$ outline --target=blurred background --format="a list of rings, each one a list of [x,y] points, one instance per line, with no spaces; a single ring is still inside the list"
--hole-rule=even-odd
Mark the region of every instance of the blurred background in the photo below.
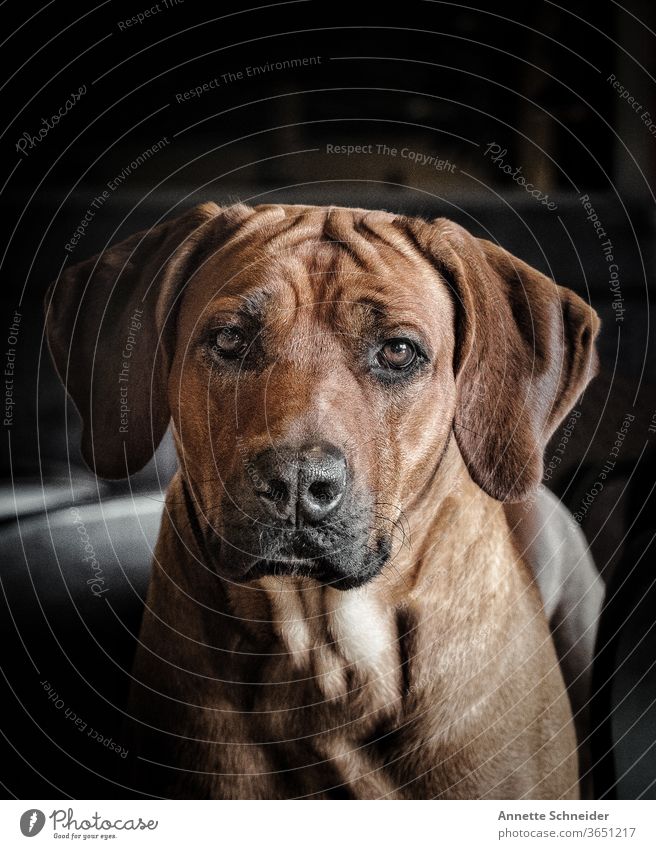
[[[651,308],[654,292],[654,170],[656,166],[656,10],[650,2],[536,3],[410,1],[385,11],[378,5],[296,0],[249,9],[183,0],[72,5],[58,0],[46,4],[10,3],[2,5],[2,227],[0,233],[5,392],[0,509],[3,653],[2,731],[7,748],[2,778],[7,796],[123,798],[131,792],[120,779],[124,753],[120,727],[163,492],[176,464],[168,438],[150,465],[128,482],[97,482],[79,459],[79,424],[51,367],[42,336],[43,297],[61,269],[202,200],[352,205],[434,217],[443,214],[500,244],[590,301],[602,318],[600,375],[577,405],[574,426],[560,428],[546,452],[547,483],[577,515],[608,589],[598,642],[592,710],[595,794],[600,797],[656,798],[656,695],[653,566],[656,399]],[[81,522],[92,541],[107,591],[95,598],[79,539]]]

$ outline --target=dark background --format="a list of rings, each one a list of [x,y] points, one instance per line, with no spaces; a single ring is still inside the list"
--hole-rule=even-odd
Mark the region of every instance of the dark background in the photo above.
[[[653,299],[655,126],[649,130],[645,109],[656,123],[656,14],[650,3],[508,3],[407,2],[388,9],[353,3],[288,2],[250,10],[192,2],[72,4],[58,0],[47,5],[9,2],[2,5],[2,229],[2,333],[8,340],[15,310],[22,316],[15,348],[14,415],[3,427],[1,515],[3,731],[8,746],[1,777],[7,795],[23,797],[125,797],[118,747],[130,665],[163,491],[176,463],[167,440],[150,466],[128,483],[99,483],[83,468],[78,451],[78,424],[43,350],[41,300],[62,266],[91,256],[115,241],[202,200],[353,205],[423,215],[445,215],[507,248],[588,299],[602,317],[601,373],[577,407],[581,414],[560,465],[547,481],[573,512],[581,511],[627,415],[633,416],[614,468],[580,520],[608,589],[598,648],[593,706],[596,795],[656,798],[656,696],[652,533],[656,395],[650,310]],[[108,590],[101,600],[91,597],[69,508],[77,504],[105,568]],[[614,311],[607,262],[579,197],[587,194],[614,246],[624,314]],[[447,160],[456,167],[442,171],[398,155],[328,153],[327,145],[382,145]],[[484,153],[493,142],[504,149],[503,160],[537,186],[557,206],[552,211],[521,188]],[[81,85],[85,96],[24,156],[15,147],[24,133],[34,135]],[[64,248],[95,197],[127,167],[130,175],[110,194],[70,253]],[[318,56],[312,65],[248,75],[246,68]],[[220,85],[181,104],[176,96],[216,78]],[[634,109],[607,80],[612,73],[642,109]],[[122,29],[120,23],[150,7],[157,10],[141,23]],[[133,170],[130,163],[164,138],[157,153]]]

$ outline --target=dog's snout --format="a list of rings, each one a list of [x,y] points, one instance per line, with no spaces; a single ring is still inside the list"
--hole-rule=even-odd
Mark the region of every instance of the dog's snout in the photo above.
[[[346,486],[346,462],[342,453],[334,447],[325,448],[317,445],[311,447],[304,453],[298,476],[298,515],[308,521],[320,521],[333,512],[342,500]]]
[[[293,521],[297,524],[320,522],[329,516],[339,505],[343,498],[347,481],[346,461],[342,452],[333,445],[322,443],[312,443],[300,447],[271,448],[259,455],[254,462],[257,473],[255,489],[268,513],[279,518]]]

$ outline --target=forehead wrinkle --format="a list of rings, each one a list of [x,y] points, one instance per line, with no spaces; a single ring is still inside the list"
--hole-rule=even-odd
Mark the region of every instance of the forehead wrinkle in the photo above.
[[[279,207],[270,207],[266,208],[253,208],[251,214],[242,220],[237,228],[225,244],[226,248],[231,249],[246,240],[250,240],[253,236],[259,233],[261,237],[262,230],[271,229],[276,222],[282,222],[285,218],[285,212]]]
[[[334,284],[336,280],[342,280],[351,274],[352,268],[345,260],[343,254],[333,246],[320,240],[307,240],[297,247],[267,258],[266,263],[266,279],[290,286],[295,291],[297,304],[309,304],[334,298]]]
[[[306,241],[319,238],[323,220],[323,212],[314,208],[307,208],[291,216],[283,206],[266,206],[256,208],[251,216],[246,219],[222,247],[221,251],[225,259],[227,255],[243,254],[250,265],[260,262],[269,262],[272,256],[278,256],[281,251],[290,251],[296,249]]]
[[[317,239],[318,232],[316,227],[309,223],[302,224],[296,221],[293,221],[280,230],[273,231],[265,234],[258,247],[263,256],[277,255],[282,251],[288,251],[296,249],[304,244]]]
[[[358,279],[365,277],[372,277],[375,285],[385,289],[388,281],[396,282],[404,278],[411,280],[418,277],[426,278],[424,265],[414,249],[402,235],[389,226],[388,215],[381,220],[374,216],[372,221],[388,225],[381,233],[370,227],[367,218],[355,221],[353,234],[355,238],[351,239],[347,247],[344,243],[330,242],[335,247],[333,269],[337,279],[352,277]],[[393,293],[390,298],[395,298]]]
[[[282,306],[277,298],[271,300],[268,306],[265,324],[269,330],[283,338],[285,343],[285,359],[308,368],[318,368],[330,352],[334,355],[339,346],[337,313],[340,307],[339,299],[345,285],[356,285],[362,273],[348,256],[335,245],[321,240],[310,240],[305,243],[302,250],[275,257],[270,264],[270,275],[276,279],[274,293],[280,297],[289,292],[295,295],[293,308]]]
[[[341,243],[325,239],[322,234],[310,235],[316,232],[317,215],[307,216],[299,215],[298,219],[310,220],[310,229],[300,228],[299,241],[288,242],[296,227],[273,233],[269,241],[262,244],[250,238],[240,261],[240,267],[223,288],[227,295],[236,289],[230,283],[239,281],[239,288],[246,297],[249,289],[268,289],[272,296],[271,306],[276,310],[297,310],[301,304],[321,303],[323,314],[329,312],[328,304],[332,304],[332,318],[336,318],[337,302],[357,299],[368,290],[381,307],[385,303],[385,314],[393,319],[393,313],[407,314],[414,320],[424,317],[422,287],[410,283],[428,282],[426,272],[403,232],[389,226],[387,218],[380,222],[386,234],[392,236],[391,242],[383,237],[368,218],[356,224],[369,237],[356,233],[357,241],[366,242],[369,253],[377,257],[375,268],[365,271],[352,252],[344,250]],[[331,235],[338,235],[335,226],[346,227],[345,216],[336,216],[334,212],[325,219]],[[348,221],[353,222],[354,216],[347,216]],[[373,224],[379,223],[374,215]]]
[[[383,217],[373,212],[364,216],[354,224],[356,228],[369,242],[373,239],[373,243],[388,249],[392,251],[414,266],[417,266],[417,252],[416,248],[395,225],[398,219],[395,217],[391,219],[387,216]]]
[[[349,209],[330,208],[326,216],[322,235],[323,239],[339,247],[342,252],[349,256],[358,267],[364,270],[369,270],[377,265],[378,259],[377,252],[371,241],[359,233],[357,227],[358,215]]]
[[[396,237],[393,242],[383,238],[368,222],[360,221],[352,211],[332,208],[326,212],[317,210],[305,211],[293,217],[291,225],[289,216],[258,229],[254,221],[249,221],[248,239],[240,239],[239,234],[229,247],[246,252],[249,266],[277,264],[281,256],[291,257],[294,262],[299,258],[305,258],[313,273],[322,262],[333,266],[332,271],[337,275],[344,274],[349,271],[377,271],[381,266],[392,266],[395,254],[406,260],[412,258],[403,248],[408,242],[392,231],[391,235]]]
[[[297,247],[305,241],[319,237],[323,226],[324,213],[322,209],[310,207],[299,207],[299,212],[291,212],[288,207],[274,205],[257,207],[253,215],[240,228],[234,235],[228,244],[229,248],[252,250],[258,259],[265,259],[272,254],[277,255],[281,249],[291,249]]]

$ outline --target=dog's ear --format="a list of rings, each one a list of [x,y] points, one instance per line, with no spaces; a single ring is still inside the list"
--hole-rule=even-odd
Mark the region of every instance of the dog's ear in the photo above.
[[[66,269],[51,286],[46,297],[46,335],[57,371],[82,418],[82,452],[84,460],[99,477],[124,478],[142,468],[150,459],[166,431],[170,418],[166,387],[173,350],[177,304],[184,286],[193,272],[201,250],[220,236],[220,231],[230,225],[223,210],[214,203],[205,203],[148,231],[140,232],[89,260]],[[233,206],[229,219],[239,217]]]
[[[451,289],[456,307],[454,370],[458,397],[454,426],[455,437],[473,480],[486,492],[501,501],[523,501],[540,483],[543,473],[543,452],[548,439],[599,368],[594,342],[600,323],[595,311],[578,296],[489,241],[478,239],[448,219],[438,219],[431,223],[405,219],[411,235]]]

